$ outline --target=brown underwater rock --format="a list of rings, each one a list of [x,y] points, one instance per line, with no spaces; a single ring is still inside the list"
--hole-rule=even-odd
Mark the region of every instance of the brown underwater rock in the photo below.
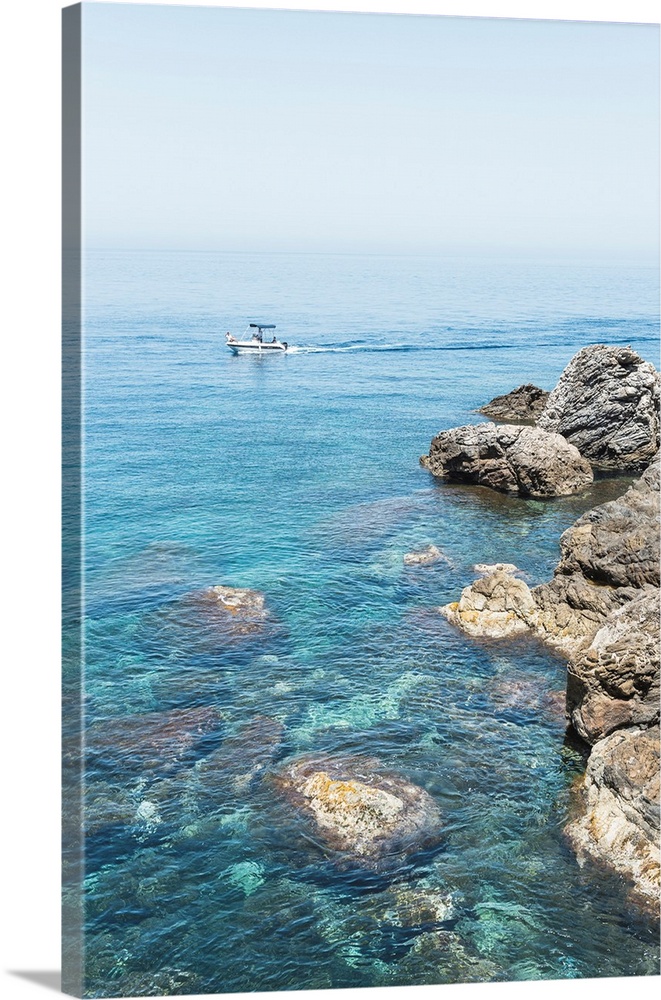
[[[428,456],[423,456],[421,462],[433,475],[479,484],[501,492],[514,493],[527,497],[542,498],[570,495],[590,484],[594,478],[589,463],[559,434],[548,433],[535,427],[488,424],[469,425],[442,432],[432,440]]]
[[[349,757],[305,756],[292,762],[274,778],[276,788],[294,810],[308,822],[314,838],[331,850],[370,868],[384,858],[401,857],[430,845],[439,839],[441,822],[440,811],[433,798],[423,789],[395,773],[385,770],[378,760],[366,757]]]
[[[581,865],[588,859],[605,864],[633,882],[638,895],[644,904],[658,914],[660,874],[659,853],[659,725],[643,730],[634,729],[618,731],[601,740],[593,747],[578,795],[578,814],[564,829]]]
[[[497,421],[512,423],[534,424],[543,410],[550,393],[529,383],[520,386],[508,393],[494,398],[476,411]]]
[[[660,671],[659,644],[659,590],[653,589],[645,592],[611,615],[597,632],[589,647],[568,664],[567,701],[572,724],[581,737],[593,744],[616,729],[640,725],[649,725],[659,721]]]
[[[638,471],[647,465],[660,447],[659,418],[660,378],[654,366],[628,347],[593,345],[581,350],[573,357],[563,372],[557,385],[550,395],[538,420],[538,427],[546,431],[560,433],[597,469],[611,471]]]
[[[118,717],[92,723],[86,731],[85,742],[88,756],[102,766],[119,771],[167,773],[184,765],[202,740],[220,729],[223,720],[220,712],[214,707],[206,706]]]

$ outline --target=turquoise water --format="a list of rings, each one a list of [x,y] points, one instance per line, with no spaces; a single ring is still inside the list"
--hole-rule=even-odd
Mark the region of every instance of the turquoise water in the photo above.
[[[657,364],[658,281],[655,269],[422,257],[90,252],[85,263],[84,379],[86,676],[87,724],[178,709],[217,708],[221,724],[170,767],[132,762],[130,748],[111,741],[87,763],[86,930],[87,995],[233,991],[652,974],[658,971],[657,931],[631,906],[623,883],[593,867],[580,868],[562,838],[571,785],[584,767],[583,749],[566,739],[561,709],[565,664],[533,641],[475,642],[458,633],[435,611],[475,577],[475,562],[514,561],[532,585],[551,576],[560,534],[584,510],[623,491],[628,481],[601,481],[579,496],[548,502],[517,500],[476,488],[436,483],[417,463],[435,432],[479,418],[474,407],[526,380],[551,389],[571,356],[588,342],[626,343]],[[267,775],[295,754],[368,754],[427,789],[443,811],[444,833],[440,847],[385,873],[341,869],[307,838],[274,795]],[[210,627],[190,594],[217,583],[263,591],[272,625],[259,634],[227,638]],[[238,334],[254,319],[273,323],[295,350],[281,357],[234,357],[223,347],[226,329]],[[404,553],[434,542],[448,561],[418,569],[403,566]],[[443,900],[436,916],[417,916],[410,900]],[[234,780],[254,768],[254,780]]]

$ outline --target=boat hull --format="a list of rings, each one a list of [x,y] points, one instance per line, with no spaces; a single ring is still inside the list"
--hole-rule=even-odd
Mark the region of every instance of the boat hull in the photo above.
[[[285,353],[287,349],[283,343],[274,343],[234,342],[236,343],[227,343],[227,346],[232,353],[236,355],[241,354],[280,354]]]

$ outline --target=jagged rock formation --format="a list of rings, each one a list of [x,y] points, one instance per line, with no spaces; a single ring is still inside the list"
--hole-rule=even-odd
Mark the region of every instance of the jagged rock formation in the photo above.
[[[519,572],[519,571],[515,564],[507,563],[500,563],[490,564],[478,563],[473,566],[474,571],[483,576],[485,576],[497,571],[504,572],[513,575]]]
[[[480,425],[469,425],[442,432],[432,440],[429,455],[421,457],[421,463],[434,475],[480,484],[502,492],[517,493],[522,496],[542,498],[573,494],[593,481],[593,475],[589,463],[560,434],[551,434],[534,427],[497,426],[494,422]]]
[[[593,747],[576,799],[577,814],[564,830],[582,864],[587,857],[607,865],[631,880],[646,903],[658,907],[659,869],[659,415],[660,378],[654,367],[628,348],[595,345],[581,350],[570,362],[544,406],[535,428],[497,428],[492,424],[454,429],[436,437],[423,463],[434,475],[446,475],[529,496],[552,496],[580,489],[581,467],[572,461],[566,482],[555,474],[559,446],[544,448],[542,432],[560,435],[597,469],[607,471],[645,471],[623,496],[588,511],[560,537],[561,556],[552,580],[530,590],[522,580],[514,578],[514,566],[496,565],[462,592],[460,600],[441,609],[448,619],[474,637],[497,638],[528,630],[568,655],[567,718],[578,734]],[[507,397],[498,397],[480,411],[507,420],[506,413],[522,412],[524,398],[533,387],[524,386]],[[524,463],[517,459],[526,445]]]
[[[441,814],[432,797],[423,789],[409,782],[400,775],[385,770],[378,760],[365,757],[337,757],[305,756],[292,762],[274,778],[276,789],[296,812],[308,821],[313,838],[341,856],[342,860],[351,860],[367,867],[377,866],[381,861],[403,856],[429,845],[440,838]]]
[[[651,728],[618,730],[595,744],[591,752],[585,775],[578,792],[578,814],[565,828],[565,833],[576,852],[580,864],[588,857],[599,863],[603,863],[633,881],[643,905],[658,913],[660,871],[659,858],[659,725]]]
[[[568,663],[567,710],[574,728],[588,743],[594,743],[617,729],[639,725],[651,725],[659,720],[660,673],[659,650],[659,589],[650,589],[609,616],[588,647]]]
[[[543,410],[550,393],[529,383],[518,387],[509,393],[495,397],[489,402],[475,411],[498,421],[509,423],[534,424]]]
[[[594,508],[579,518],[560,538],[561,557],[552,581],[537,587],[532,591],[538,610],[535,627],[541,636],[570,655],[575,654],[592,640],[595,633],[610,614],[640,595],[642,589],[659,587],[659,461],[658,457],[622,497]]]
[[[610,471],[639,471],[647,465],[660,447],[659,416],[660,378],[653,365],[645,361],[629,347],[611,347],[603,345],[591,345],[579,351],[564,370],[556,387],[551,393],[537,422],[539,429],[562,434],[596,469]]]

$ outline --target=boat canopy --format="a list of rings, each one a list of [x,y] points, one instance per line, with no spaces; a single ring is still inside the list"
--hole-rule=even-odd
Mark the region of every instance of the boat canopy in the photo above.
[[[276,324],[250,323],[249,326],[251,328],[255,328],[259,330],[276,329]]]

